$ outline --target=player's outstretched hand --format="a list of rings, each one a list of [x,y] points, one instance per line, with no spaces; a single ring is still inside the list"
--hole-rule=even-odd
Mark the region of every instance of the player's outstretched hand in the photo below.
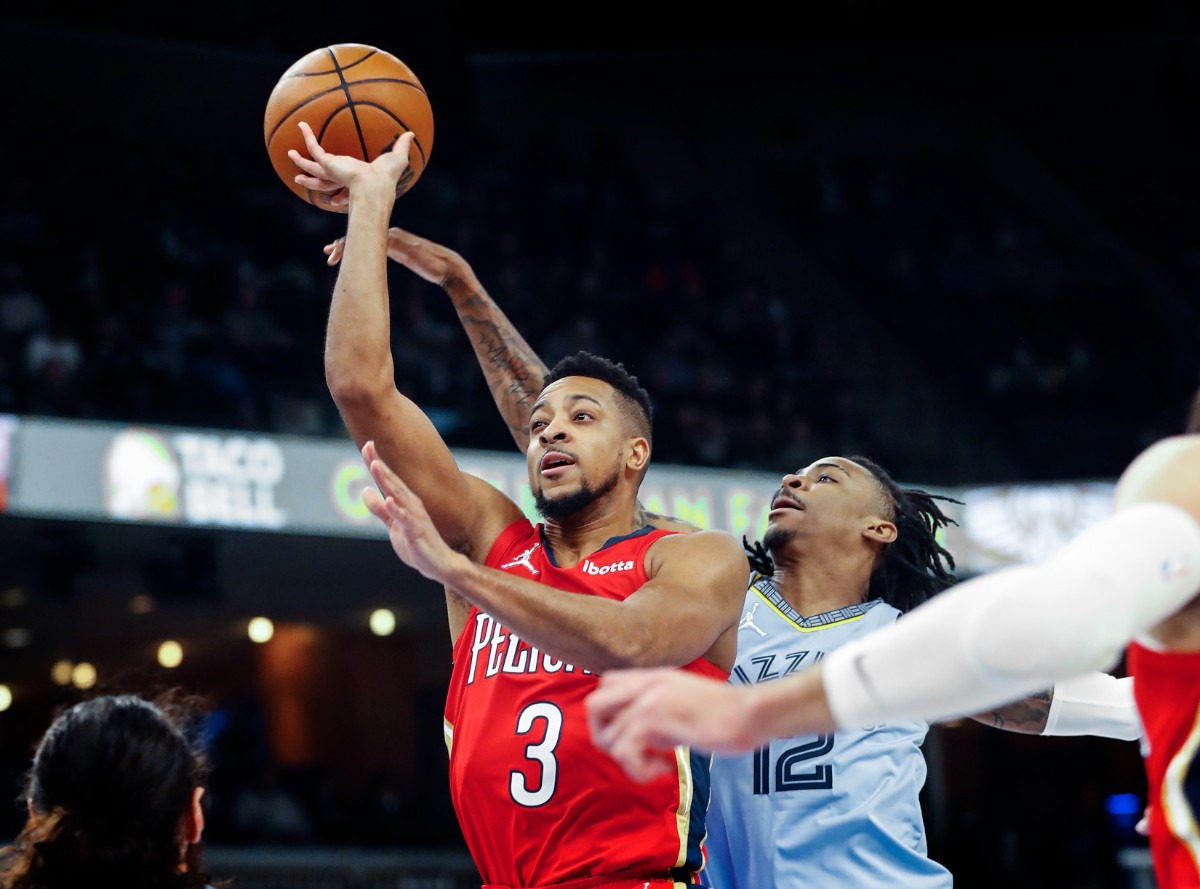
[[[380,491],[368,488],[363,491],[363,499],[369,510],[387,527],[393,548],[401,560],[428,578],[443,583],[454,566],[467,558],[447,545],[434,525],[422,501],[378,455],[373,441],[369,441],[362,447],[362,455]]]
[[[330,204],[337,209],[348,207],[349,190],[360,183],[377,181],[394,194],[398,182],[408,168],[410,147],[415,135],[410,130],[399,137],[390,150],[382,154],[370,163],[352,156],[332,154],[323,149],[307,123],[302,121],[299,125],[309,156],[305,156],[295,149],[288,150],[289,157],[302,172],[295,177],[295,183],[307,189],[332,195]]]
[[[675,770],[674,747],[683,745],[714,753],[730,753],[752,748],[754,744],[750,730],[751,713],[746,689],[735,689],[724,682],[669,668],[637,668],[611,671],[602,675],[597,689],[587,698],[589,724],[594,741],[616,759],[632,778],[643,781]]]

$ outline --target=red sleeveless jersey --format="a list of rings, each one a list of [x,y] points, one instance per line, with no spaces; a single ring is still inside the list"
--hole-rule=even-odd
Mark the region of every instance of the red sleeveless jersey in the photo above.
[[[597,684],[597,676],[554,657],[513,634],[491,616],[473,607],[455,647],[445,714],[451,796],[466,843],[485,883],[514,887],[542,886],[607,875],[668,875],[689,883],[702,865],[701,848],[709,793],[707,756],[676,756],[677,773],[640,784],[591,741],[584,701]],[[622,601],[645,583],[644,557],[648,547],[670,532],[650,528],[613,540],[569,569],[556,566],[543,543],[542,527],[523,519],[508,527],[495,542],[484,564],[562,590],[564,595],[583,594]],[[701,658],[683,668],[724,680],[729,676]]]
[[[1130,644],[1127,651],[1127,671],[1133,678],[1134,695],[1143,727],[1143,748],[1149,790],[1150,845],[1157,885],[1160,889],[1200,889],[1200,832],[1196,829],[1200,812],[1200,673],[1200,653],[1159,651],[1147,648],[1135,642]]]

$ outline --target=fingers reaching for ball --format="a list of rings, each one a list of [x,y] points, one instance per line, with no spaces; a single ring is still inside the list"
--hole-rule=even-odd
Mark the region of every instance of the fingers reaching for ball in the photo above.
[[[263,116],[264,138],[272,166],[291,190],[312,205],[337,212],[348,212],[347,197],[325,183],[314,189],[296,176],[298,168],[303,175],[328,180],[338,177],[297,166],[292,150],[305,158],[320,161],[296,124],[303,118],[319,139],[320,147],[331,155],[345,155],[368,161],[392,152],[403,129],[415,133],[407,170],[397,173],[397,196],[409,190],[420,177],[431,156],[434,132],[432,106],[415,72],[399,58],[374,46],[346,43],[321,47],[303,56],[283,73],[270,95]]]
[[[415,134],[410,131],[401,134],[390,149],[369,162],[353,156],[334,154],[323,149],[307,122],[301,121],[297,124],[303,137],[308,156],[295,149],[289,149],[288,158],[302,171],[295,176],[295,182],[303,188],[323,196],[323,202],[333,209],[344,209],[348,207],[350,188],[364,181],[386,184],[397,196],[404,191],[399,185],[409,176],[409,153]]]

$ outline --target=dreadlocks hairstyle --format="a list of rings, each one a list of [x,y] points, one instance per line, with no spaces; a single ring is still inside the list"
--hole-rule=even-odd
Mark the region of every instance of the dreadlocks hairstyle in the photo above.
[[[915,489],[903,489],[875,462],[860,455],[847,458],[867,469],[877,480],[891,511],[890,519],[897,525],[897,539],[884,548],[881,561],[871,575],[867,599],[879,598],[903,612],[907,612],[957,581],[953,556],[937,540],[937,531],[956,522],[942,511],[937,502],[962,503],[953,498]],[[760,540],[751,544],[744,536],[743,543],[753,571],[768,576],[774,573],[774,562]]]
[[[653,411],[649,395],[640,385],[637,378],[628,372],[624,365],[585,351],[580,351],[562,359],[547,371],[542,383],[542,389],[560,379],[570,376],[581,376],[596,379],[609,384],[622,396],[620,403],[624,414],[638,434],[644,435],[650,442]]]
[[[743,535],[743,547],[749,559],[750,568],[756,574],[770,577],[774,572],[774,562],[761,541],[750,542],[747,537]]]

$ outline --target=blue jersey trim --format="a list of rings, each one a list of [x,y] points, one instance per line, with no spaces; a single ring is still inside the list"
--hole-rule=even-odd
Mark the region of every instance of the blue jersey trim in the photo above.
[[[606,540],[596,552],[600,552],[609,547],[621,542],[643,536],[656,530],[653,526],[648,524],[637,530],[626,535],[613,537]],[[544,523],[539,523],[537,527],[544,551],[548,560],[553,567],[561,567],[557,562],[552,548],[546,538]]]

